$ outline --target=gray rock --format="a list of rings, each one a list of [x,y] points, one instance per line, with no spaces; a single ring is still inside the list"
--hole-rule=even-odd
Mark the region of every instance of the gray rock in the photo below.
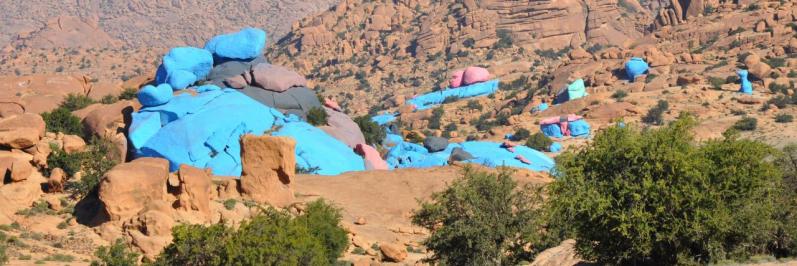
[[[448,141],[446,138],[438,137],[427,137],[424,141],[423,143],[425,148],[431,152],[436,152],[440,151],[445,150],[448,145]]]
[[[472,159],[476,158],[462,148],[454,148],[449,158],[450,161],[463,161]]]

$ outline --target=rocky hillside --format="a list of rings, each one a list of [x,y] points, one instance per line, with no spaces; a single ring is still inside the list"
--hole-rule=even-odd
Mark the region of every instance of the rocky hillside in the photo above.
[[[170,47],[182,45],[201,45],[203,41],[217,33],[231,31],[247,26],[261,27],[268,30],[275,41],[286,33],[295,20],[327,9],[335,0],[298,1],[294,0],[246,1],[235,1],[225,2],[189,0],[169,1],[123,0],[101,1],[97,0],[71,1],[33,0],[35,1],[0,1],[0,47],[8,45],[24,45],[37,48],[110,47],[120,45],[132,47]]]
[[[653,19],[648,11],[635,1],[622,1],[623,5],[614,0],[520,1],[400,1],[392,3],[353,0],[342,2],[328,12],[301,20],[289,35],[278,44],[272,56],[275,62],[292,65],[309,76],[314,77],[322,88],[330,90],[328,94],[357,93],[349,88],[360,86],[364,90],[375,89],[374,101],[353,103],[349,110],[356,113],[367,113],[366,106],[377,104],[384,92],[413,94],[424,88],[445,87],[446,71],[473,64],[488,65],[502,61],[516,62],[542,52],[556,54],[566,52],[569,47],[593,47],[625,46],[643,35],[645,29]],[[528,64],[523,71],[531,70]]]

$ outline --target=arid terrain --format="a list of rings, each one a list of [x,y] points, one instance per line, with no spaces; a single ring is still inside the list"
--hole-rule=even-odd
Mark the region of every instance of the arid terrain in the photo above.
[[[558,0],[370,1],[366,0],[262,1],[33,1],[0,1],[0,166],[6,173],[0,188],[0,229],[7,242],[8,265],[87,265],[96,258],[95,250],[119,240],[151,261],[172,241],[171,229],[177,224],[227,224],[238,226],[270,204],[298,215],[313,199],[324,198],[342,209],[342,225],[350,242],[341,259],[357,265],[421,265],[430,253],[422,243],[431,233],[410,221],[420,202],[454,182],[467,164],[461,162],[427,168],[359,171],[333,175],[314,175],[296,167],[302,159],[292,153],[296,143],[269,137],[258,137],[249,146],[244,139],[237,149],[241,176],[214,175],[211,170],[185,165],[175,171],[164,158],[136,158],[132,136],[134,114],[148,107],[133,95],[148,84],[158,85],[155,76],[170,48],[180,46],[202,47],[207,39],[249,26],[265,30],[269,36],[264,52],[266,61],[295,71],[328,110],[338,104],[342,117],[360,131],[351,118],[389,114],[397,117],[393,133],[403,138],[445,137],[449,142],[486,141],[501,143],[520,130],[538,134],[543,119],[571,114],[582,116],[594,133],[622,123],[654,129],[688,111],[698,122],[693,132],[697,140],[719,139],[730,129],[738,129],[740,138],[755,140],[780,148],[797,141],[797,93],[797,5],[796,1],[750,0]],[[490,96],[447,100],[435,108],[420,110],[408,101],[428,92],[445,90],[454,71],[471,66],[484,67],[501,86]],[[77,119],[82,134],[53,131],[47,117],[61,108],[68,95],[86,96],[94,101],[69,111]],[[89,157],[96,149],[120,156],[96,157],[113,163],[99,173],[88,169],[86,160],[75,169],[51,169],[55,156],[86,153]],[[573,240],[540,254],[531,265],[573,265],[584,262],[574,254]],[[512,173],[512,179],[522,184],[544,185],[555,181],[551,174],[523,169]],[[552,101],[572,83],[584,80],[587,96],[554,105]],[[650,71],[629,81],[624,66],[632,56],[645,59]],[[553,138],[567,152],[589,145],[591,138]],[[98,181],[90,192],[60,187],[95,175]],[[740,94],[739,68],[748,70],[754,94]],[[797,265],[768,258],[748,263],[760,265]],[[390,146],[374,148],[381,160],[388,157]],[[662,123],[650,122],[651,109],[658,109]],[[754,119],[753,128],[740,126],[738,121]],[[111,147],[103,150],[92,139],[107,141]],[[237,74],[249,87],[256,78]],[[380,245],[399,246],[398,256]],[[162,127],[178,118],[163,118]],[[548,109],[538,110],[541,103],[552,104]],[[197,92],[174,92],[174,97]],[[554,159],[560,153],[543,152]]]

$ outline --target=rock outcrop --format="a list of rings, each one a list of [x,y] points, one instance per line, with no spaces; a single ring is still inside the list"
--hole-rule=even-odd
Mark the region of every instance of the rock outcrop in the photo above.
[[[284,206],[292,202],[294,198],[291,182],[294,178],[296,167],[295,151],[296,141],[290,138],[282,137],[244,135],[241,140],[242,144],[241,158],[243,166],[242,174],[240,183],[243,194],[257,202],[280,206]]]

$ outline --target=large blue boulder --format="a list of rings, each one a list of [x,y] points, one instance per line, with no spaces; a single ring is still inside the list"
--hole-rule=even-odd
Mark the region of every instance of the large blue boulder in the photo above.
[[[305,122],[299,121],[291,121],[286,124],[281,126],[280,129],[272,133],[273,136],[284,136],[296,139],[296,163],[298,168],[302,168],[306,171],[321,175],[337,175],[345,172],[365,170],[365,163],[362,157],[354,153],[353,149],[319,129]]]
[[[137,97],[140,103],[145,107],[162,105],[170,101],[172,97],[173,93],[173,89],[167,82],[158,86],[148,85],[144,87],[138,92]]]
[[[211,53],[206,50],[193,47],[179,47],[171,49],[163,59],[162,63],[158,69],[156,75],[156,84],[169,83],[174,90],[179,90],[187,88],[196,82],[205,78],[213,67],[213,57]]]
[[[285,118],[279,111],[269,108],[234,90],[207,87],[204,91],[195,95],[184,93],[176,96],[166,104],[142,108],[138,113],[133,113],[129,136],[137,157],[161,157],[169,160],[171,170],[175,172],[182,163],[200,168],[211,168],[214,175],[237,176],[241,174],[240,144],[239,137],[244,134],[262,135],[276,124],[284,123]]]
[[[254,28],[246,28],[238,32],[216,36],[206,43],[204,48],[219,58],[245,60],[254,58],[261,55],[265,45],[267,37],[265,32],[262,30]]]
[[[634,57],[625,64],[625,70],[628,77],[630,81],[634,81],[639,76],[645,74],[649,70],[649,66],[642,58]]]

